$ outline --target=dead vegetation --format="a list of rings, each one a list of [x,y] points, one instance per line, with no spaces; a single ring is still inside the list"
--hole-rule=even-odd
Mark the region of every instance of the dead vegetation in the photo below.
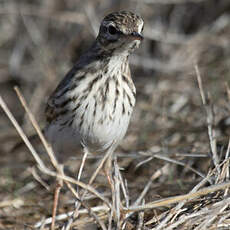
[[[0,153],[0,229],[50,229],[52,224],[53,229],[197,229],[230,229],[229,188],[229,137],[230,91],[229,87],[230,65],[230,2],[226,0],[187,0],[99,1],[58,0],[42,1],[7,1],[1,0],[0,6],[0,102],[2,109],[0,119]],[[141,48],[131,58],[132,69],[137,91],[137,103],[128,134],[116,154],[117,158],[114,162],[114,178],[117,190],[111,192],[103,173],[99,172],[96,178],[94,178],[103,156],[91,156],[82,162],[83,155],[78,149],[75,156],[62,156],[62,164],[56,161],[45,141],[35,137],[27,140],[27,137],[36,133],[34,126],[38,129],[44,127],[45,121],[43,113],[47,97],[57,84],[71,65],[89,46],[97,31],[99,22],[105,14],[120,9],[130,9],[138,12],[145,18],[145,40]],[[14,88],[18,86],[28,105],[22,106]],[[53,210],[54,196],[58,202],[55,225],[51,218]],[[77,179],[80,167],[84,165],[80,181]],[[27,144],[21,144],[22,137]],[[33,114],[39,125],[33,119]]]

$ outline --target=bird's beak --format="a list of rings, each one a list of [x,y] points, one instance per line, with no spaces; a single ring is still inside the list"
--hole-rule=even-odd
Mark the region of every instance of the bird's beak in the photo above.
[[[132,32],[129,36],[131,39],[136,40],[140,40],[140,41],[144,39],[143,35],[137,32]]]

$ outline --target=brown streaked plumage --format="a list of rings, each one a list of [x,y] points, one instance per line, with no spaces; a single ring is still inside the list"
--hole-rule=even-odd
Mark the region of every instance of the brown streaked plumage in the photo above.
[[[122,11],[109,14],[103,20],[101,24],[98,36],[92,46],[86,53],[81,56],[79,60],[67,74],[49,98],[46,109],[47,125],[45,133],[54,150],[62,154],[68,151],[74,152],[77,146],[81,143],[93,153],[97,152],[102,153],[106,151],[110,148],[114,150],[121,141],[126,133],[135,102],[136,91],[131,77],[128,60],[129,54],[138,47],[142,39],[143,21],[140,16],[128,11]]]

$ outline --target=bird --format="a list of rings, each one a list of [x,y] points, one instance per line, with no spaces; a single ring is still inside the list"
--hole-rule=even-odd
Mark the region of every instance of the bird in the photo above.
[[[69,71],[48,99],[45,112],[47,123],[45,130],[45,136],[52,147],[55,153],[64,154],[67,152],[75,152],[80,145],[87,149],[91,154],[104,154],[109,150],[112,154],[125,136],[135,104],[136,98],[136,90],[132,79],[128,60],[130,55],[140,44],[143,39],[144,20],[138,15],[129,11],[119,11],[111,13],[104,17],[100,26],[98,35],[90,48],[78,60]]]

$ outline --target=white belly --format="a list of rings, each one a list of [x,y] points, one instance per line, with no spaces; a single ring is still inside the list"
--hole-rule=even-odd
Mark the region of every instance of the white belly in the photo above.
[[[53,147],[56,151],[61,152],[69,151],[72,152],[82,143],[89,148],[90,151],[95,152],[102,152],[109,148],[112,144],[117,146],[125,136],[129,123],[133,108],[128,102],[128,99],[122,100],[118,99],[117,101],[111,100],[107,98],[104,105],[98,102],[102,99],[88,96],[90,97],[83,102],[80,106],[74,113],[75,114],[73,117],[73,113],[69,113],[64,119],[57,120],[47,128],[46,135],[49,141],[54,147]],[[63,126],[63,121],[67,121],[73,118],[73,122],[69,125],[70,122]],[[72,111],[73,110],[73,106],[70,106],[69,110]]]
[[[120,116],[119,112],[117,112],[112,116],[106,116],[106,112],[104,113],[97,111],[96,119],[92,123],[92,112],[88,111],[85,111],[85,120],[80,128],[79,123],[79,119],[74,120],[71,126],[60,126],[61,122],[55,122],[55,124],[49,126],[46,130],[45,134],[48,138],[48,140],[52,145],[55,151],[60,152],[58,153],[67,152],[72,153],[76,151],[82,143],[89,148],[90,151],[95,152],[102,152],[109,148],[113,144],[117,146],[124,137],[128,127],[130,119],[130,115],[126,114]]]

